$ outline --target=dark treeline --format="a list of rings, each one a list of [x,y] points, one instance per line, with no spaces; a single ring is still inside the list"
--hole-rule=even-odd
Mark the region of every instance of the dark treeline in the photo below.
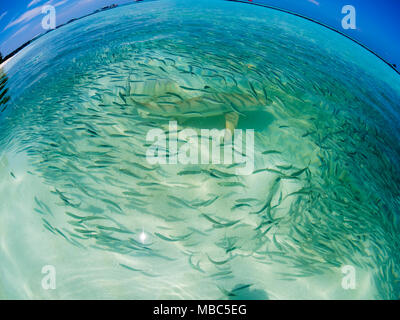
[[[12,52],[7,55],[3,58],[2,54],[0,52],[0,62],[1,64],[4,60],[5,61],[13,56],[28,45],[40,37],[49,32],[53,30],[51,29],[46,32],[40,35],[39,35],[32,39],[26,42]],[[83,16],[79,18],[73,18],[67,22],[56,27],[56,29],[57,29],[72,22],[77,20],[91,15],[99,12],[111,9],[118,7],[118,5],[116,4],[112,4],[112,5],[104,7],[93,12]]]
[[[8,78],[7,76],[1,68],[0,71],[0,113],[4,112],[5,111],[7,107],[7,103],[10,99],[11,98],[7,95],[8,89],[6,86],[7,84]],[[0,62],[4,61],[3,60],[2,54],[0,52]]]
[[[8,59],[13,56],[25,47],[38,38],[40,36],[38,36],[26,42],[18,48],[12,52],[7,55],[3,58],[1,52],[0,55],[0,63],[7,60]]]

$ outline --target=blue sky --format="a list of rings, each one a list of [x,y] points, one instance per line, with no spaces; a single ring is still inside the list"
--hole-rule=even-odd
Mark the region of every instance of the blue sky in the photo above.
[[[254,2],[276,6],[305,15],[322,22],[342,31],[366,45],[379,54],[390,63],[400,65],[400,0],[254,0]],[[1,0],[0,7],[0,50],[4,56],[35,36],[43,32],[41,22],[43,15],[40,10],[44,4],[50,4],[56,7],[57,15],[57,25],[64,23],[72,18],[76,18],[91,12],[106,5],[133,2],[133,0],[6,0]],[[341,7],[350,4],[356,8],[357,30],[341,30],[341,21],[344,16],[341,12]]]
[[[62,24],[73,18],[77,18],[100,8],[114,3],[119,4],[133,2],[133,0],[0,0],[0,51],[4,56],[14,50],[27,41],[39,34],[43,33],[44,31],[41,25],[42,18],[44,17],[41,10],[44,4],[50,4],[56,8],[56,21],[57,25]]]
[[[400,0],[254,0],[254,2],[271,5],[298,13],[324,23],[348,35],[362,43],[377,53],[391,64],[396,64],[399,71],[400,59]],[[343,30],[341,26],[341,21],[344,16],[341,12],[344,5],[351,5],[355,7],[356,11],[356,30]]]

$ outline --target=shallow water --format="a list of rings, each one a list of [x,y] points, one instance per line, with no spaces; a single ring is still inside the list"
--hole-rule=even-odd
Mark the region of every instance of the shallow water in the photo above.
[[[399,115],[400,77],[376,57],[348,39],[309,21],[265,8],[220,1],[169,1],[165,0],[124,6],[81,19],[45,35],[24,49],[5,66],[9,101],[1,105],[0,123],[0,298],[27,298],[232,299],[367,298],[390,299],[399,297],[398,275],[399,269]],[[233,164],[150,164],[145,156],[149,146],[146,136],[150,129],[158,128],[168,132],[170,121],[177,121],[178,131],[191,127],[199,136],[203,128],[224,129],[224,115],[228,112],[240,113],[237,129],[254,129],[254,169],[251,175],[238,175]],[[55,291],[42,288],[42,266],[55,266],[57,283]],[[344,290],[342,267],[348,265],[356,270],[356,288]]]

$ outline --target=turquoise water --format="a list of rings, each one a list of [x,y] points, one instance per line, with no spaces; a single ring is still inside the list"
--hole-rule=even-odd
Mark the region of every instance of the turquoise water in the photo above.
[[[309,21],[270,9],[221,1],[170,1],[166,0],[124,6],[81,19],[45,35],[21,51],[2,67],[7,88],[0,112],[0,298],[35,299],[109,298],[146,299],[398,299],[400,178],[399,115],[400,77],[374,55],[342,36]],[[169,121],[176,121],[178,132],[190,127],[201,137],[201,129],[224,129],[226,113],[238,114],[237,129],[254,130],[254,169],[250,175],[238,175],[233,164],[151,164],[145,156],[149,146],[146,135],[152,128],[169,132]],[[42,286],[42,267],[52,265],[56,271],[56,290],[45,290]],[[347,290],[342,287],[344,265],[355,269],[355,288]]]

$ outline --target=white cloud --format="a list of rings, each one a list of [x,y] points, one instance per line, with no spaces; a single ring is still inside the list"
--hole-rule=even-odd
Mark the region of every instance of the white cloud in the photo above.
[[[19,34],[25,30],[30,26],[28,25],[26,25],[21,28],[11,36],[10,35],[9,39],[15,38],[14,37]]]
[[[28,4],[27,8],[29,8],[34,5],[42,1],[43,0],[33,0]]]
[[[68,0],[64,0],[60,1],[54,4],[53,6],[56,7],[60,6],[66,3]]]
[[[321,4],[317,1],[315,0],[314,0],[307,0],[310,2],[318,6]]]
[[[34,8],[27,11],[16,19],[12,21],[5,27],[3,31],[4,31],[12,27],[21,23],[25,23],[30,21],[34,18],[42,13],[42,6],[39,6]],[[69,0],[63,0],[53,5],[56,7],[62,5],[68,1]],[[45,2],[45,6],[46,5],[52,4],[53,0],[52,0]]]
[[[11,21],[4,29],[5,30],[9,29],[9,28],[21,23],[27,22],[31,20],[35,17],[41,14],[42,8],[40,7],[36,7],[36,8],[26,11],[25,13],[20,16],[15,20]]]
[[[0,19],[1,21],[8,12],[6,11],[0,15]]]

